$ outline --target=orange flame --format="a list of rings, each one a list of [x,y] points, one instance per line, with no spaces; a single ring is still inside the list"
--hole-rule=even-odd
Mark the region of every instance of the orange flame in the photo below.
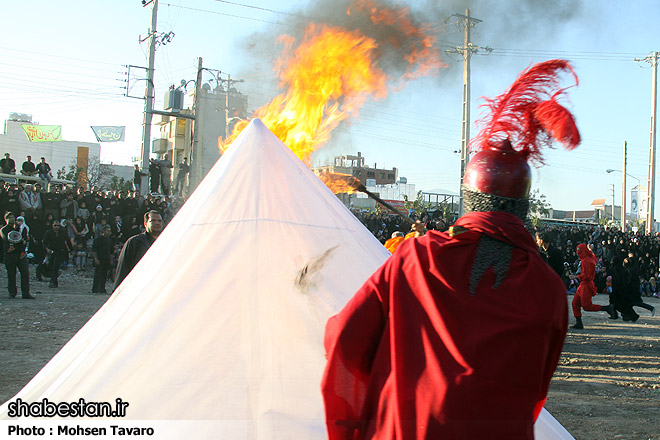
[[[343,193],[350,194],[356,192],[361,183],[359,179],[347,174],[333,173],[326,171],[322,171],[316,175],[321,179],[332,192],[336,194]]]
[[[356,32],[312,24],[307,29],[301,44],[291,56],[286,51],[278,60],[275,67],[279,70],[280,84],[287,91],[275,97],[270,103],[256,111],[254,116],[258,118],[302,160],[309,164],[312,152],[329,140],[331,131],[342,121],[358,112],[369,94],[381,99],[386,96],[386,75],[372,63],[372,53],[376,46],[375,41]],[[234,128],[232,135],[223,145],[229,145],[245,124]],[[287,46],[291,47],[293,39],[289,37],[281,37]]]
[[[367,98],[382,99],[386,97],[388,76],[377,64],[380,47],[376,40],[364,35],[359,31],[321,25],[311,24],[306,29],[300,45],[294,49],[295,38],[288,36],[279,37],[285,49],[275,65],[283,92],[277,96],[269,103],[255,111],[254,117],[260,118],[267,127],[302,160],[310,166],[310,154],[326,143],[330,138],[332,130],[349,117],[356,117]],[[373,24],[395,29],[394,34],[415,43],[411,46],[400,47],[409,68],[404,80],[430,72],[441,65],[438,51],[433,51],[434,38],[428,35],[426,29],[415,27],[406,9],[399,11],[387,9],[379,10],[372,0],[356,0],[355,10],[368,14]],[[219,138],[219,147],[223,152],[246,125],[246,121],[237,122],[231,135],[224,142]],[[383,44],[395,47],[397,42],[388,41]]]

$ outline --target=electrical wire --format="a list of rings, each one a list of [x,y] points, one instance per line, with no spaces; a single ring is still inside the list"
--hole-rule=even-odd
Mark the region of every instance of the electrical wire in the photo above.
[[[306,19],[310,18],[300,15],[287,12],[273,10],[271,9],[250,5],[224,0],[213,0],[217,2],[228,4],[258,10],[279,14],[291,16]]]
[[[265,23],[278,25],[282,26],[291,27],[282,23],[259,19],[253,17],[249,17],[232,14],[225,13],[214,11],[206,10],[198,8],[194,8],[180,5],[175,5],[167,3],[163,3],[164,5],[177,8],[199,12],[209,13],[212,14],[225,16],[253,21],[261,22]]]

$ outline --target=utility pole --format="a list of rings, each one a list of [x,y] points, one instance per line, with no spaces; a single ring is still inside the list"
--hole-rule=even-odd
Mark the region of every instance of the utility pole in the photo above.
[[[652,67],[652,110],[650,136],[649,161],[648,183],[647,196],[648,194],[646,225],[646,232],[650,234],[654,233],[654,222],[655,168],[656,150],[655,152],[656,134],[657,96],[657,69],[659,52],[657,51],[643,59],[637,59],[634,61],[643,61],[651,63]]]
[[[225,96],[225,141],[231,134],[229,131],[230,117],[229,119],[230,107],[230,88],[232,84],[237,83],[244,82],[244,80],[232,80],[230,74],[227,74],[227,79],[221,81],[226,83]]]
[[[626,194],[627,160],[627,141],[624,141],[623,148],[623,170],[622,190],[621,225],[621,231],[624,232],[626,231]]]
[[[152,17],[151,26],[149,30],[149,52],[147,76],[147,81],[145,97],[141,159],[141,168],[143,173],[148,170],[151,145],[151,127],[153,112],[154,90],[154,72],[157,28],[157,20],[158,0],[152,0]],[[148,193],[148,175],[143,175],[141,181],[141,195]],[[149,3],[144,4],[146,7]]]
[[[202,57],[198,57],[198,63],[197,74],[195,84],[195,91],[193,103],[193,111],[194,119],[193,124],[192,143],[190,155],[190,163],[189,186],[188,193],[190,194],[195,187],[200,183],[201,179],[202,152],[199,147],[199,124],[200,126],[199,109],[200,96],[202,89],[202,83],[203,61]]]
[[[614,184],[610,185],[612,186],[611,191],[612,189],[612,222],[616,221],[615,220],[615,186]]]
[[[462,47],[458,47],[446,52],[453,53],[458,53],[462,55],[464,60],[463,67],[462,129],[461,146],[460,185],[459,217],[464,214],[464,197],[462,184],[463,184],[466,166],[469,161],[468,145],[470,138],[470,61],[472,53],[477,53],[481,47],[471,44],[470,31],[471,27],[483,21],[470,16],[469,9],[465,9],[465,15],[459,14],[452,14],[464,21],[464,43]],[[492,48],[486,46],[485,50],[491,52]]]

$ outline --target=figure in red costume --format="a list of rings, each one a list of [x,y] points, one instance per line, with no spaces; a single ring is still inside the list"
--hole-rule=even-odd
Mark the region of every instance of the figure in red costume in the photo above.
[[[581,316],[581,309],[594,312],[605,311],[614,319],[618,316],[617,315],[613,305],[603,306],[597,305],[592,303],[592,297],[596,295],[597,291],[594,282],[596,271],[596,257],[584,242],[577,245],[577,253],[580,260],[580,272],[577,278],[580,283],[572,302],[572,308],[576,323],[570,327],[578,330],[584,328]]]
[[[322,385],[329,439],[453,439],[534,439],[533,424],[545,401],[549,383],[560,356],[568,324],[565,288],[559,276],[544,262],[526,226],[531,178],[528,159],[540,159],[540,147],[559,139],[570,150],[579,144],[579,134],[571,114],[557,101],[563,90],[558,88],[558,73],[573,72],[567,60],[553,60],[535,65],[523,73],[505,94],[486,103],[491,113],[481,121],[485,127],[470,145],[474,154],[465,171],[463,190],[466,213],[445,233],[430,231],[423,236],[404,241],[390,258],[364,284],[339,314],[328,320],[324,342],[328,359]]]

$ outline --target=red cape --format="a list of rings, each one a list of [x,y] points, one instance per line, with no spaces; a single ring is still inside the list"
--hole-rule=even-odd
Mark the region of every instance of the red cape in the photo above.
[[[453,237],[432,231],[423,237],[405,241],[391,257],[371,276],[340,313],[329,320],[326,329],[325,344],[328,361],[322,384],[329,439],[508,439],[533,439],[533,422],[545,399],[549,383],[560,356],[567,326],[567,302],[563,282],[542,259],[530,235],[516,216],[504,213],[469,213],[457,221],[468,230]],[[470,273],[481,233],[514,246],[509,273],[500,286],[494,290],[495,274],[489,268],[473,296],[468,293]]]

